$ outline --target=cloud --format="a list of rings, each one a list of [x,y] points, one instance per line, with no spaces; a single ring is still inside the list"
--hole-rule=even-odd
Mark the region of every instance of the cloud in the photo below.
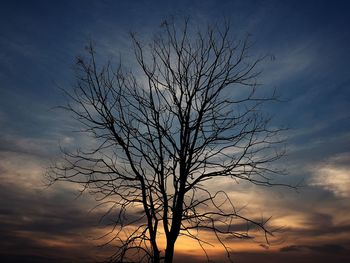
[[[344,246],[336,244],[326,244],[317,246],[307,245],[292,245],[284,247],[283,247],[279,250],[282,252],[296,252],[308,250],[323,253],[342,253],[347,251],[347,250]]]
[[[2,233],[0,237],[0,259],[4,262],[15,262],[23,257],[27,260],[19,262],[47,262],[54,258],[54,262],[68,262],[77,261],[83,255],[93,257],[93,254],[84,252],[88,247],[91,251],[95,248],[92,240],[88,238],[88,234],[98,221],[96,215],[90,214],[87,217],[87,212],[85,207],[80,201],[72,202],[73,194],[63,190],[54,192],[48,190],[42,191],[21,185],[20,180],[16,183],[4,182],[0,183],[0,232]]]
[[[43,176],[50,152],[44,148],[53,144],[50,140],[42,139],[24,138],[13,136],[2,136],[0,140],[0,242],[0,262],[92,262],[99,253],[96,249],[96,242],[89,237],[92,236],[97,237],[103,234],[98,232],[98,223],[103,211],[99,210],[88,212],[96,204],[89,196],[84,196],[76,200],[76,190],[69,186],[56,185],[55,187],[45,188],[43,180]]]
[[[313,175],[310,184],[313,186],[320,187],[327,190],[331,192],[336,196],[344,198],[350,197],[350,153],[342,153],[344,154],[337,155],[331,158],[326,161],[319,164],[312,168],[312,173]]]
[[[99,238],[111,231],[118,209],[114,209],[100,223],[100,220],[109,208],[105,206],[91,210],[97,203],[90,195],[83,195],[77,198],[77,186],[70,184],[57,184],[47,189],[43,182],[43,176],[47,162],[45,154],[45,140],[38,140],[38,148],[35,148],[36,144],[30,139],[26,139],[14,145],[9,144],[0,146],[0,234],[0,262],[95,262],[112,255],[115,248],[108,246],[101,248],[96,247],[114,237],[115,231],[105,238]],[[133,220],[141,216],[133,210],[129,210],[127,220]],[[69,138],[66,143],[71,143]]]
[[[272,63],[267,64],[262,80],[265,85],[281,86],[281,84],[285,84],[287,81],[299,76],[307,70],[309,70],[310,66],[314,63],[315,59],[315,55],[313,54],[312,47],[309,43],[305,43],[305,41],[301,41],[297,43],[294,43],[293,47],[288,47],[284,49],[281,49],[275,54],[277,59]]]

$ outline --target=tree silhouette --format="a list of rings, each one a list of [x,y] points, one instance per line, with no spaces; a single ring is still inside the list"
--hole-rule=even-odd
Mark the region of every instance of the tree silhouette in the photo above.
[[[134,260],[141,262],[173,262],[174,246],[178,237],[182,235],[195,239],[205,252],[205,233],[210,230],[226,250],[229,258],[231,253],[225,242],[229,238],[251,238],[249,231],[238,231],[234,226],[235,222],[244,222],[262,231],[266,236],[272,234],[266,225],[266,220],[256,220],[245,217],[236,210],[231,194],[211,186],[225,177],[232,179],[232,184],[241,181],[248,181],[254,184],[268,186],[273,185],[272,177],[277,171],[270,167],[270,163],[280,158],[283,153],[277,145],[281,142],[278,135],[281,129],[269,128],[270,119],[264,116],[261,107],[266,101],[274,100],[276,96],[262,96],[256,80],[260,73],[256,68],[264,58],[253,59],[247,55],[250,45],[247,37],[244,41],[231,41],[229,25],[208,27],[205,31],[193,31],[187,20],[178,27],[175,22],[162,22],[162,33],[156,34],[149,46],[145,46],[132,34],[133,47],[138,67],[136,73],[126,70],[121,63],[115,70],[109,62],[104,66],[99,66],[93,45],[87,46],[88,56],[77,59],[77,84],[72,92],[66,91],[70,101],[66,107],[84,127],[83,132],[89,133],[98,144],[90,151],[64,152],[64,160],[53,166],[48,174],[51,182],[66,181],[80,184],[101,202],[111,204],[111,209],[117,209],[118,213],[114,217],[112,242],[117,246],[115,254],[110,257],[110,262],[123,262]],[[162,234],[165,240],[165,250],[160,250],[159,239]]]

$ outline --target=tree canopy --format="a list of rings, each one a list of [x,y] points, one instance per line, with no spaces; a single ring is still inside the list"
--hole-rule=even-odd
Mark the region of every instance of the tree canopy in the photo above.
[[[270,119],[261,109],[266,102],[276,99],[275,94],[263,95],[256,79],[260,73],[256,66],[266,57],[253,58],[249,56],[250,43],[248,37],[240,41],[232,39],[229,24],[209,27],[205,30],[195,31],[187,20],[179,25],[174,21],[162,23],[162,33],[156,34],[150,45],[143,45],[135,35],[131,36],[138,69],[129,70],[121,63],[114,68],[109,61],[104,66],[100,66],[94,47],[90,44],[87,48],[87,56],[77,58],[77,83],[73,91],[65,90],[70,102],[64,108],[71,112],[98,145],[91,150],[64,151],[64,160],[53,166],[48,175],[51,181],[66,181],[81,184],[84,190],[96,196],[99,201],[110,204],[110,211],[116,210],[111,241],[116,245],[115,254],[110,257],[110,262],[124,262],[132,260],[140,262],[173,262],[174,246],[178,237],[182,235],[195,239],[205,252],[206,232],[211,231],[226,250],[229,258],[231,253],[225,241],[231,238],[251,238],[247,230],[237,230],[236,224],[244,223],[261,230],[266,236],[272,233],[266,226],[267,221],[244,217],[236,207],[234,196],[223,189],[218,189],[212,186],[224,178],[232,179],[232,184],[243,181],[266,186],[274,185],[273,176],[277,171],[270,164],[282,156],[279,133],[281,129],[270,126]],[[165,249],[159,246],[160,235],[165,238]]]

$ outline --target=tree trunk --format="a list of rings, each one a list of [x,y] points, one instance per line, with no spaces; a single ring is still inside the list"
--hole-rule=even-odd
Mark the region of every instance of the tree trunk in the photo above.
[[[150,238],[151,236],[150,241],[152,246],[153,252],[153,258],[152,262],[155,263],[160,263],[160,252],[157,245],[156,239],[156,235],[154,231],[150,231]]]
[[[154,251],[154,255],[152,256],[154,256],[153,263],[160,263],[160,254],[158,250],[156,251]]]
[[[167,246],[165,252],[165,258],[164,263],[171,263],[173,262],[174,248],[175,242],[171,240],[168,240],[167,242]]]

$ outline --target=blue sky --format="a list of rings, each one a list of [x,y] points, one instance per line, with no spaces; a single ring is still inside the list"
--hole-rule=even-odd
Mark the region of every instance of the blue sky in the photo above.
[[[58,87],[70,88],[74,83],[74,58],[84,52],[84,47],[91,38],[102,60],[110,58],[116,62],[120,56],[131,68],[134,62],[129,32],[136,32],[143,39],[147,40],[157,31],[162,20],[170,15],[181,16],[190,16],[194,25],[219,22],[225,17],[231,20],[232,31],[240,38],[250,33],[255,43],[251,51],[251,55],[273,54],[275,59],[264,64],[264,71],[260,79],[266,89],[277,88],[280,95],[287,102],[272,104],[268,109],[274,117],[274,124],[289,126],[287,154],[283,164],[290,174],[282,180],[293,183],[303,180],[303,186],[297,193],[287,189],[265,190],[251,188],[250,203],[254,203],[254,196],[262,191],[263,200],[250,207],[263,210],[273,204],[267,213],[287,226],[283,248],[266,250],[261,248],[240,257],[240,262],[248,262],[258,255],[261,262],[268,262],[272,258],[278,258],[288,253],[289,258],[300,259],[301,255],[315,262],[321,262],[335,256],[332,252],[332,247],[339,259],[345,259],[350,249],[350,201],[350,48],[350,5],[347,1],[56,1],[1,1],[0,6],[0,188],[0,231],[6,239],[0,237],[0,256],[10,262],[17,257],[37,257],[35,262],[44,261],[58,254],[63,255],[61,261],[70,259],[85,261],[80,252],[95,243],[90,240],[81,241],[82,237],[94,233],[94,219],[83,219],[93,201],[86,196],[74,202],[74,190],[64,185],[48,190],[43,186],[42,176],[50,161],[58,157],[59,144],[74,148],[85,141],[73,132],[75,124],[68,114],[53,108],[66,102]],[[81,242],[81,246],[63,247],[64,242]],[[21,243],[25,249],[17,255],[14,249]],[[52,224],[43,225],[50,217],[55,219]],[[33,245],[32,238],[39,235],[39,240]],[[43,254],[37,252],[44,248],[48,251]],[[68,202],[73,202],[71,207],[63,206]],[[73,210],[76,216],[70,216]],[[72,223],[78,221],[83,224]]]

